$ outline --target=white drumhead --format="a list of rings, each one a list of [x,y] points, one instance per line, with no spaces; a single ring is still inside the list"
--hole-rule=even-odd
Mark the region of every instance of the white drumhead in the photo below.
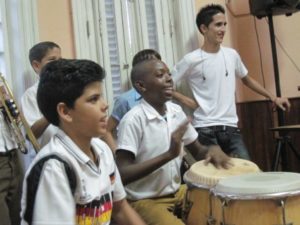
[[[263,173],[258,173],[246,174],[227,178],[219,181],[219,183],[214,187],[213,192],[216,195],[223,197],[243,199],[248,198],[267,198],[270,196],[286,196],[298,193],[300,193],[300,173],[282,172],[265,172]]]
[[[189,170],[184,174],[184,181],[195,186],[206,187],[213,187],[218,183],[220,179],[224,179],[224,178],[238,175],[243,174],[258,172],[260,171],[259,167],[254,163],[250,161],[242,159],[236,158],[232,158],[231,161],[233,165],[230,169],[222,169],[224,168],[217,169],[214,165],[210,163],[206,165],[204,164],[204,160],[199,161],[193,164]]]

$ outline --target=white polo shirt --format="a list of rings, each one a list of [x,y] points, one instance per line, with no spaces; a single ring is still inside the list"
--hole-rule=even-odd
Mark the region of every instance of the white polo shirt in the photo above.
[[[37,100],[37,90],[39,82],[38,80],[35,84],[26,90],[21,99],[22,112],[23,112],[25,118],[29,125],[30,126],[31,126],[37,121],[43,117],[43,116],[38,107]],[[51,124],[50,124],[43,133],[38,139],[38,141],[41,147],[42,147],[48,143],[53,135],[57,132],[57,127]]]
[[[167,112],[166,113],[166,120],[150,105],[143,99],[142,99],[140,103],[131,110],[124,116],[119,125],[118,136],[118,149],[128,150],[134,154],[136,163],[142,163],[147,160],[151,159],[169,150],[171,137],[172,132],[187,118],[185,114],[180,106],[170,102],[166,103]],[[167,163],[160,168],[143,178],[129,184],[125,188],[129,199],[134,200],[162,196],[176,192],[181,184],[180,167],[182,160],[182,155],[181,155]],[[185,146],[196,140],[198,135],[194,128],[189,124],[188,128],[182,139]]]
[[[27,173],[24,181],[22,201],[22,225],[28,225],[24,220],[24,214],[26,207],[27,199],[26,195],[27,191],[27,178],[34,164],[42,158],[53,154],[57,155],[68,163],[73,169],[76,175],[76,188],[74,197],[71,192],[68,179],[66,175],[63,163],[55,159],[50,159],[45,162],[41,175],[34,205],[33,224],[37,225],[44,224],[76,224],[83,225],[98,221],[98,223],[108,225],[111,217],[113,202],[121,200],[125,198],[126,194],[121,181],[119,173],[115,164],[114,158],[110,149],[104,142],[97,138],[92,140],[92,146],[99,161],[99,166],[92,162],[62,130],[58,130],[58,132],[44,148],[37,155]]]

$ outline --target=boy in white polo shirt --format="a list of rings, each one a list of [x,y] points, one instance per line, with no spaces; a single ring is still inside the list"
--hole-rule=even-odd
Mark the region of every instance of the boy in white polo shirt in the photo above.
[[[118,166],[120,171],[123,182],[126,186],[127,196],[135,210],[140,214],[147,224],[157,225],[162,224],[182,225],[185,224],[168,210],[182,201],[185,191],[183,186],[181,186],[180,167],[182,159],[182,142],[186,147],[197,160],[204,159],[213,163],[218,167],[226,167],[230,166],[229,157],[223,153],[219,146],[215,145],[206,147],[200,144],[197,139],[197,133],[191,125],[181,107],[171,102],[173,91],[173,82],[168,68],[162,61],[156,60],[150,60],[140,63],[135,66],[132,71],[131,76],[132,83],[142,97],[140,104],[136,106],[124,116],[120,123],[118,135],[118,148],[116,153]]]
[[[33,85],[26,90],[22,96],[21,101],[21,105],[23,114],[39,144],[42,147],[50,141],[51,137],[57,132],[57,128],[49,123],[45,118],[40,111],[38,107],[36,97],[39,78]],[[29,50],[29,60],[32,67],[35,72],[39,77],[43,66],[50,62],[61,58],[61,49],[59,45],[53,42],[49,41],[44,41],[36,44]],[[37,153],[32,149],[34,148],[29,148],[29,154],[23,155],[23,159],[25,168],[26,170]]]
[[[88,60],[70,60],[62,59],[49,63],[43,68],[37,92],[37,100],[39,108],[47,120],[52,124],[58,127],[58,131],[50,141],[39,153],[34,160],[26,175],[22,198],[22,224],[76,224],[80,225],[87,224],[109,224],[112,213],[117,223],[123,224],[146,225],[125,200],[126,195],[111,151],[107,145],[97,137],[103,135],[106,131],[107,118],[106,113],[108,106],[103,99],[101,82],[105,74],[104,70],[97,64]]]
[[[38,140],[41,147],[48,143],[51,138],[56,132],[56,127],[50,124],[45,118],[40,111],[38,107],[36,97],[39,80],[37,80],[34,85],[27,89],[23,95],[21,99],[22,110],[24,114],[25,118],[29,124],[35,136]],[[44,42],[40,42],[36,44],[30,49],[29,54],[29,59],[33,69],[39,77],[42,69],[46,64],[50,62],[61,58],[61,49],[59,45],[53,42],[46,41]]]

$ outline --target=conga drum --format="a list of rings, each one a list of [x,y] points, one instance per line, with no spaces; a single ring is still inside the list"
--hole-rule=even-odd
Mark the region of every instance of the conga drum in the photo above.
[[[184,202],[183,210],[183,214],[182,216],[187,225],[200,225],[213,224],[214,219],[213,212],[214,205],[213,204],[210,189],[216,185],[220,180],[225,178],[237,175],[249,173],[256,173],[260,171],[260,170],[256,164],[250,161],[236,158],[232,158],[231,161],[233,165],[230,169],[218,169],[210,163],[206,165],[204,164],[204,160],[194,163],[186,173],[185,173],[183,178],[188,187]]]
[[[219,181],[219,183],[211,190],[215,197],[213,201],[215,205],[214,211],[217,222],[217,224],[232,225],[293,225],[300,224],[300,174],[296,173],[282,172],[268,172],[264,173],[248,174],[227,178]]]

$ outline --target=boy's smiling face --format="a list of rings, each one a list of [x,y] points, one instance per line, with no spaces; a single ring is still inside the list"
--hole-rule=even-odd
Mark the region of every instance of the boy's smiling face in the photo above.
[[[226,31],[226,27],[227,23],[225,15],[222,13],[218,13],[213,16],[213,21],[206,27],[205,25],[201,25],[201,28],[206,41],[207,41],[212,44],[216,45],[220,45],[223,41]]]
[[[165,63],[159,60],[152,60],[150,61],[149,61],[144,64],[145,68],[145,73],[143,76],[141,81],[140,81],[142,86],[141,93],[144,99],[149,102],[156,105],[164,104],[167,101],[172,99],[173,89],[173,81],[169,70]]]
[[[75,133],[84,137],[98,137],[103,135],[106,133],[107,119],[107,112],[108,106],[103,98],[102,93],[102,82],[93,82],[85,87],[83,93],[75,102],[74,108],[69,110],[68,115],[69,113],[72,128]]]

